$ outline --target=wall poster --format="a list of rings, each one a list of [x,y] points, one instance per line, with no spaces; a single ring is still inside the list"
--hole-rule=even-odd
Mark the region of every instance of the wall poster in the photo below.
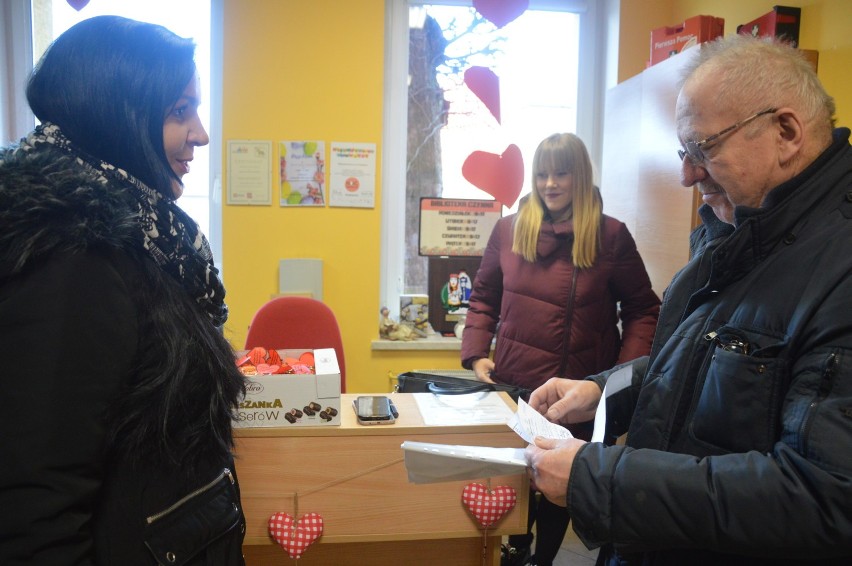
[[[329,206],[344,207],[375,208],[376,161],[376,145],[372,143],[354,143],[332,142],[330,151],[331,165],[329,191]]]
[[[272,168],[272,141],[242,140],[228,140],[227,145],[227,160],[228,178],[227,204],[240,205],[271,205]]]
[[[323,141],[301,141],[280,141],[278,145],[279,152],[280,190],[279,202],[280,206],[325,206],[325,145]]]

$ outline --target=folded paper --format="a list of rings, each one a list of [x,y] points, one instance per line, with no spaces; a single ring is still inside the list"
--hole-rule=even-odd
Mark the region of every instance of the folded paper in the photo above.
[[[527,466],[523,448],[501,448],[440,444],[406,441],[402,445],[409,482],[418,484],[443,482],[524,473]]]

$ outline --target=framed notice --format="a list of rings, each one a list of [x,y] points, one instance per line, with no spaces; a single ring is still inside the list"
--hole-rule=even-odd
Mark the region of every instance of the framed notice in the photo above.
[[[420,202],[419,256],[439,257],[444,256],[450,257],[457,256],[466,257],[483,255],[491,232],[502,214],[502,204],[494,200],[433,198],[423,197]]]
[[[229,140],[227,144],[228,166],[228,181],[227,204],[258,205],[270,205],[272,196],[271,190],[272,182],[272,141],[247,141]]]
[[[330,153],[331,165],[329,191],[329,205],[335,207],[345,207],[374,208],[375,202],[376,154],[376,143],[358,143],[332,142]]]
[[[278,145],[279,149],[279,165],[280,189],[279,202],[280,206],[325,206],[324,190],[325,180],[325,145],[323,141],[305,140],[296,141],[280,141]]]

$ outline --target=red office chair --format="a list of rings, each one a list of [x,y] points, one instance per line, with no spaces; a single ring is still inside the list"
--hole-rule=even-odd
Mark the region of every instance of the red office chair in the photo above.
[[[311,298],[296,296],[285,296],[273,299],[261,307],[254,316],[248,331],[245,348],[250,349],[258,346],[275,349],[299,349],[334,348],[340,369],[341,379],[341,392],[345,392],[345,364],[341,333],[335,316],[329,307],[322,302]]]

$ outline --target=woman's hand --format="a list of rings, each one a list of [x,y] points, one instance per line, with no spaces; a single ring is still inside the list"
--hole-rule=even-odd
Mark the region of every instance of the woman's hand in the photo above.
[[[491,375],[495,366],[493,361],[489,358],[481,358],[473,362],[472,366],[471,366],[475,374],[477,380],[489,383],[495,383],[491,377]]]

